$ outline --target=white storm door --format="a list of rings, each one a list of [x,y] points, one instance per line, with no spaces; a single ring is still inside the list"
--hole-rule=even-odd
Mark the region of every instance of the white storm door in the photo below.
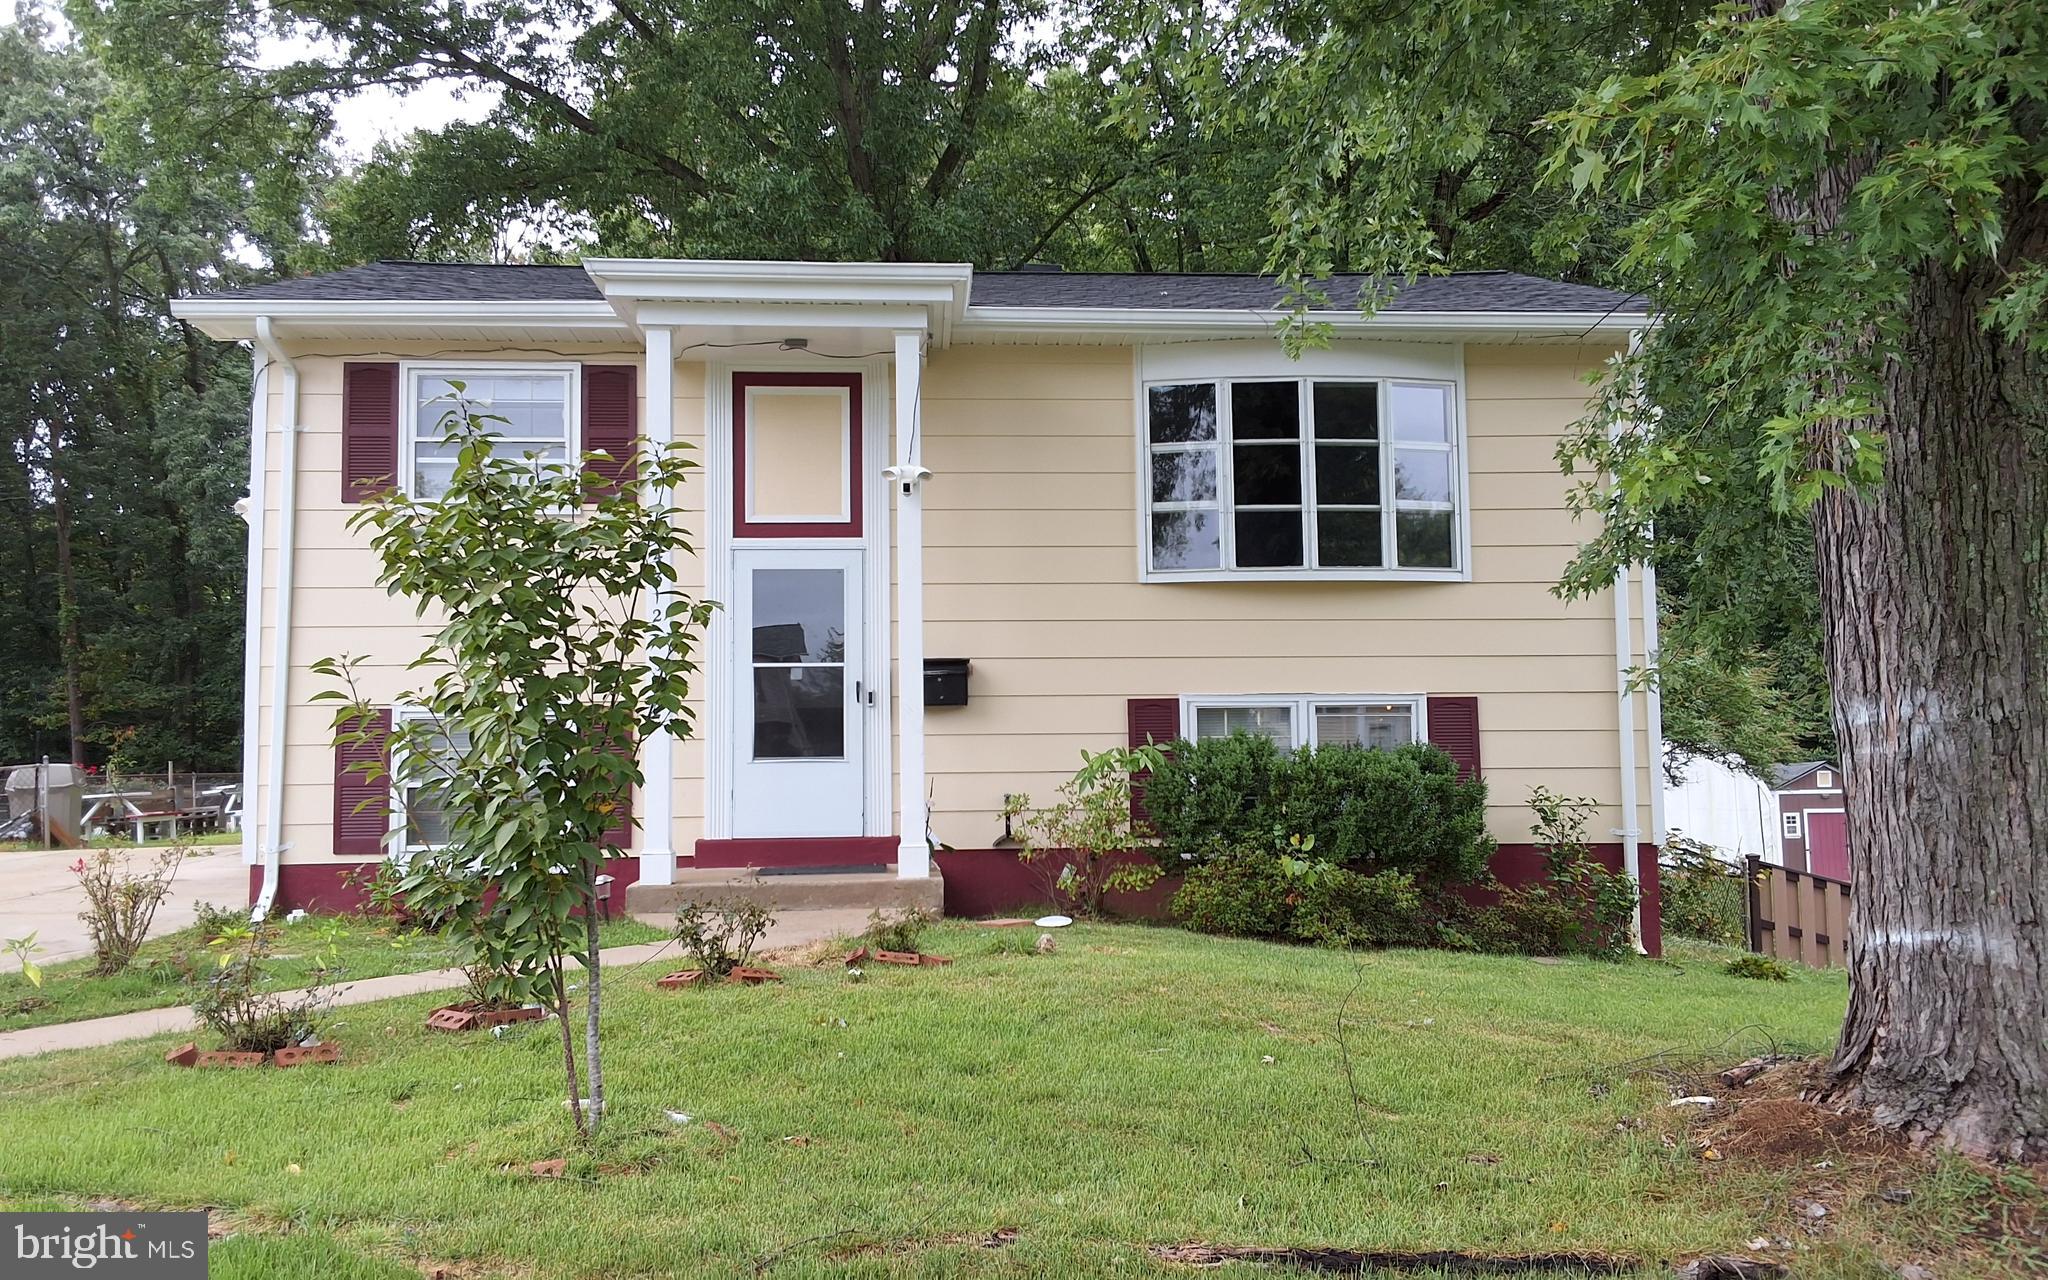
[[[738,838],[856,836],[864,833],[866,772],[864,754],[867,685],[860,643],[864,628],[861,548],[737,549],[734,553],[736,698],[732,835]]]

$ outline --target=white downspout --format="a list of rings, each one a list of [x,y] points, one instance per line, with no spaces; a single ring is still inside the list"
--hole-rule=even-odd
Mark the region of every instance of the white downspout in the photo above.
[[[1630,572],[1625,565],[1617,571],[1614,587],[1615,609],[1615,628],[1622,824],[1612,832],[1623,840],[1623,865],[1638,891],[1634,930],[1638,951],[1643,949],[1645,906],[1641,897],[1642,880],[1639,849],[1637,766],[1635,746],[1634,698],[1630,685],[1630,668],[1633,651],[1629,598]]]
[[[267,504],[267,453],[270,356],[259,347],[254,346],[247,496],[235,505],[248,526],[245,560],[245,633],[242,726],[242,791],[240,809],[242,855],[245,866],[254,866],[260,861],[261,839],[260,813],[256,803],[260,761],[261,634],[265,512]]]
[[[272,362],[283,368],[279,513],[270,736],[264,802],[263,883],[251,912],[253,921],[265,920],[276,897],[284,842],[281,837],[291,644],[296,512],[296,460],[300,430],[299,369],[277,342],[269,316],[258,316],[255,321],[255,340]]]
[[[1641,892],[1640,838],[1633,692],[1629,672],[1634,651],[1629,602],[1630,570],[1626,563],[1618,568],[1614,584],[1617,687],[1622,823],[1613,833],[1622,839],[1623,866],[1638,891],[1634,930],[1637,951],[1644,951],[1646,908]],[[1641,331],[1630,332],[1627,351],[1631,357],[1640,349]],[[1610,437],[1618,441],[1623,424],[1618,420],[1610,426]]]

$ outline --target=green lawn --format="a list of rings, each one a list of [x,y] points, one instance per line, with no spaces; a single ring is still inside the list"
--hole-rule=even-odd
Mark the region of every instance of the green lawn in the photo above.
[[[152,1206],[213,1205],[241,1234],[218,1249],[216,1276],[394,1277],[414,1274],[629,1277],[767,1274],[780,1277],[1185,1275],[1150,1259],[1146,1245],[1184,1241],[1503,1250],[1599,1250],[1652,1260],[1740,1248],[1762,1230],[1786,1230],[1786,1173],[1702,1161],[1656,1080],[1627,1064],[1664,1051],[1734,1060],[1769,1043],[1811,1053],[1828,1048],[1846,996],[1840,975],[1804,972],[1782,985],[1723,976],[1709,948],[1689,947],[1678,964],[1527,960],[1410,952],[1351,955],[1136,927],[1075,927],[1051,957],[1028,954],[1031,935],[951,925],[927,942],[959,961],[948,969],[872,969],[856,984],[834,967],[785,967],[787,986],[666,993],[652,988],[662,965],[612,973],[608,1024],[612,1122],[594,1153],[577,1151],[559,1098],[559,1045],[552,1025],[525,1025],[498,1039],[423,1032],[427,997],[337,1010],[343,1066],[240,1074],[178,1070],[159,1061],[167,1040],[0,1065],[0,1200],[44,1204],[110,1196]],[[1800,1277],[1878,1277],[1876,1245],[1857,1234],[1805,1247]],[[568,1156],[566,1181],[526,1177],[529,1161]],[[1354,1103],[1337,1034],[1340,1008],[1357,1095]],[[1008,1248],[974,1243],[1002,1227],[1018,1232]]]
[[[239,832],[212,832],[185,835],[175,838],[163,838],[138,843],[124,836],[110,835],[95,837],[86,843],[93,848],[159,849],[181,844],[190,847],[215,847],[241,844],[242,836]],[[24,841],[0,841],[0,853],[46,851],[40,843]]]
[[[0,974],[0,1031],[64,1022],[187,1003],[186,973],[213,963],[203,934],[196,926],[149,940],[131,969],[111,977],[89,976],[90,958],[45,966],[40,990],[17,973]],[[348,980],[441,968],[457,963],[456,943],[445,935],[402,929],[388,922],[348,917],[319,917],[309,922],[285,925],[278,959],[271,969],[270,988],[283,989],[307,986],[317,966],[332,962]],[[628,919],[605,926],[603,937],[609,947],[663,938],[663,931]]]

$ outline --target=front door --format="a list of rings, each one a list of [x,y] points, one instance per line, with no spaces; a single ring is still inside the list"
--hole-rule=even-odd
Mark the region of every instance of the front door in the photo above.
[[[1808,870],[1814,875],[1846,882],[1851,881],[1851,872],[1845,812],[1838,810],[1808,810],[1805,817],[1807,838]]]
[[[741,548],[734,551],[735,669],[739,674],[734,750],[733,835],[738,838],[852,836],[864,833],[864,723],[867,695],[860,641],[863,631],[862,551],[854,548]]]

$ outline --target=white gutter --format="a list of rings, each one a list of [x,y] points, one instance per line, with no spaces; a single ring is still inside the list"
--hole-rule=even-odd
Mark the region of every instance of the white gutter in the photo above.
[[[252,349],[253,373],[247,496],[235,505],[248,526],[245,562],[245,637],[243,689],[241,830],[243,863],[253,867],[260,859],[260,819],[255,803],[260,763],[259,735],[260,727],[261,659],[260,653],[267,471],[268,397],[271,358],[265,350]]]
[[[1641,895],[1642,878],[1639,849],[1637,766],[1635,746],[1634,697],[1631,689],[1630,668],[1633,651],[1629,597],[1630,573],[1625,565],[1617,571],[1614,588],[1622,825],[1611,832],[1622,839],[1623,865],[1638,891],[1634,933],[1638,950],[1643,950],[1645,907]]]
[[[1237,336],[1272,335],[1297,318],[1293,312],[1276,309],[1049,307],[969,305],[955,328],[960,339],[1007,334]],[[1393,337],[1411,334],[1446,339],[1454,335],[1569,339],[1630,333],[1642,329],[1648,321],[1642,313],[1611,311],[1530,311],[1510,312],[1381,310],[1367,317],[1355,311],[1313,311],[1304,318],[1340,336]]]
[[[264,791],[264,881],[252,909],[252,919],[259,922],[267,916],[275,899],[280,873],[283,788],[289,685],[296,513],[296,461],[300,429],[299,370],[277,341],[268,315],[255,318],[254,337],[261,350],[285,371],[282,388],[283,420],[280,427],[283,443],[280,467],[278,558],[276,572],[272,694],[267,785]]]

